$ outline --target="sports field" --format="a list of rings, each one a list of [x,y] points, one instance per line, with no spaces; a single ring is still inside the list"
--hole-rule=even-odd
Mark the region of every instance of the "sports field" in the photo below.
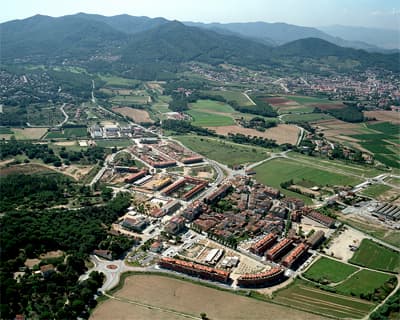
[[[297,280],[291,286],[277,292],[274,298],[276,302],[288,305],[290,307],[295,307],[314,312],[317,312],[329,316],[339,318],[362,318],[371,311],[375,304],[358,298],[351,297],[329,292],[310,286],[305,281]]]
[[[46,138],[50,139],[65,138],[84,137],[87,137],[88,132],[86,127],[79,127],[75,128],[65,128],[60,132],[49,132],[46,136]]]
[[[349,262],[362,266],[364,266],[372,269],[396,272],[400,272],[400,257],[399,253],[392,250],[368,239],[364,239],[358,249],[354,254],[352,258]]]
[[[360,269],[359,268],[345,264],[335,260],[323,257],[322,257],[313,264],[303,275],[305,277],[310,280],[318,282],[331,282],[336,283],[344,280],[353,273]]]
[[[286,308],[286,307],[237,295],[232,293],[203,286],[186,281],[158,275],[134,275],[126,278],[123,288],[117,291],[113,296],[120,301],[107,300],[95,309],[90,319],[94,320],[123,319],[184,319],[185,314],[190,319],[195,317],[199,318],[202,312],[206,313],[209,319],[230,320],[248,319],[261,320],[291,319],[296,320],[310,320],[323,319],[323,317],[296,310]],[[175,316],[171,316],[171,312],[176,312]]]
[[[180,141],[190,149],[206,157],[224,164],[230,166],[247,163],[252,163],[263,160],[268,157],[268,153],[262,148],[255,147],[237,144],[217,139],[195,136],[176,136],[175,139]]]

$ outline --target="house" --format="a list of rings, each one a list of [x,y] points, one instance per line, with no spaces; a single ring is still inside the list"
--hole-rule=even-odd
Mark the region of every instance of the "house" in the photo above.
[[[158,241],[156,241],[152,243],[150,247],[150,251],[156,253],[160,253],[162,251],[163,247],[163,246],[162,242]]]
[[[108,250],[103,250],[97,249],[93,251],[93,254],[99,257],[103,258],[107,260],[112,260],[112,251]]]
[[[48,264],[40,267],[40,271],[41,275],[45,278],[49,277],[54,271],[55,273],[55,268],[53,264]]]
[[[142,218],[125,218],[122,223],[122,227],[123,227],[126,229],[137,232],[141,232],[145,229],[148,224],[148,222],[146,219]]]

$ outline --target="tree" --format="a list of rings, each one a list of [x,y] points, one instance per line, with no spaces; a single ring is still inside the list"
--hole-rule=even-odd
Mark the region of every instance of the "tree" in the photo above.
[[[203,313],[200,313],[200,316],[202,320],[205,320],[210,319],[206,316],[208,315],[204,312],[201,312]]]

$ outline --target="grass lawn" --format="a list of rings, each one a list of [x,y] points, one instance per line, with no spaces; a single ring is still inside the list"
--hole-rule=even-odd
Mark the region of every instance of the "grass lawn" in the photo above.
[[[187,112],[193,119],[193,120],[192,124],[196,126],[206,127],[221,126],[225,126],[234,125],[235,123],[233,119],[227,116],[216,114],[209,113],[195,110],[190,110]]]
[[[280,188],[281,183],[292,179],[296,182],[303,179],[309,181],[314,182],[314,185],[324,186],[327,185],[356,185],[360,180],[356,178],[337,173],[330,172],[315,168],[310,164],[296,162],[288,159],[274,159],[263,164],[255,168],[256,174],[256,179],[262,183],[268,185],[278,188],[285,194],[289,196],[294,196],[303,199],[308,199],[308,198],[299,194]]]
[[[303,275],[305,277],[310,280],[318,282],[322,280],[326,280],[330,282],[336,283],[344,280],[353,273],[360,269],[356,268],[358,267],[351,266],[337,261],[329,258],[322,257],[313,264]]]
[[[354,295],[358,296],[362,294],[365,295],[373,294],[376,289],[383,287],[388,280],[395,276],[388,275],[383,273],[366,270],[361,270],[342,283],[334,287],[338,293],[349,295]]]
[[[368,239],[364,239],[358,249],[353,256],[349,262],[359,265],[374,269],[386,271],[396,272],[400,272],[400,255],[396,252],[379,244]]]
[[[380,184],[374,184],[363,190],[362,189],[362,194],[370,197],[375,198],[383,194],[387,191],[391,190],[392,188],[388,186]]]
[[[209,158],[229,166],[260,161],[268,157],[268,153],[263,149],[255,147],[236,144],[221,140],[195,136],[176,136],[175,139],[180,141],[189,148]]]
[[[296,280],[294,283],[286,288],[279,291],[275,295],[274,300],[279,303],[287,305],[291,307],[296,307],[305,310],[339,318],[361,318],[368,314],[376,304],[360,299],[324,291],[309,285],[304,281],[300,280]]]
[[[46,138],[50,139],[65,138],[84,137],[87,137],[87,128],[85,127],[78,127],[76,128],[65,128],[61,131],[63,132],[49,132],[46,137]]]
[[[168,108],[168,104],[167,104],[163,102],[158,102],[154,104],[152,104],[151,109],[154,112],[165,113],[170,112],[172,111]]]

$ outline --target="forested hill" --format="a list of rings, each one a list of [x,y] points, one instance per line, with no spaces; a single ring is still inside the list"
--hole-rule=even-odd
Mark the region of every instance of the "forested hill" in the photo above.
[[[50,61],[59,62],[78,63],[83,66],[101,62],[103,69],[118,66],[123,70],[128,65],[133,66],[168,63],[176,66],[183,62],[196,61],[214,64],[226,62],[258,69],[285,66],[290,66],[299,69],[298,57],[306,57],[317,63],[325,63],[324,58],[335,57],[339,63],[352,60],[351,68],[381,67],[390,70],[399,71],[399,54],[389,55],[368,52],[341,47],[320,39],[302,39],[277,47],[272,47],[250,39],[233,35],[220,33],[195,27],[189,27],[177,21],[168,21],[162,18],[152,19],[144,17],[133,17],[125,15],[106,17],[96,15],[78,14],[56,18],[38,15],[27,19],[8,22],[1,24],[1,43],[2,53],[0,58],[4,63],[35,62],[46,63]]]

